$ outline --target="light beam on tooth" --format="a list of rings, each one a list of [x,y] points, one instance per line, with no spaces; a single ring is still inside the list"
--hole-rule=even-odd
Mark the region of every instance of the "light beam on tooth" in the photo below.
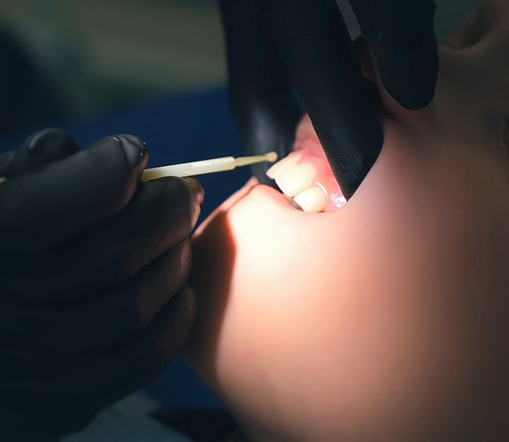
[[[315,168],[310,164],[299,164],[284,171],[278,174],[276,178],[276,182],[283,192],[287,195],[292,197],[296,195],[310,187],[316,174]]]

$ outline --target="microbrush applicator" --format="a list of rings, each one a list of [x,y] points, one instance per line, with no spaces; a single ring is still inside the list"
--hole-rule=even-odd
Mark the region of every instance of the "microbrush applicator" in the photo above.
[[[231,156],[178,164],[155,168],[145,169],[142,174],[141,181],[148,181],[159,178],[171,176],[176,177],[185,177],[212,173],[231,170],[235,169],[236,167],[249,165],[264,162],[269,162],[274,163],[277,159],[277,152],[270,152],[264,155],[248,156],[236,158]]]

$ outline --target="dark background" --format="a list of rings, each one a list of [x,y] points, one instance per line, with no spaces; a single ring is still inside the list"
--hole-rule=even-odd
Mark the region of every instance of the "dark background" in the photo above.
[[[95,115],[134,103],[141,103],[173,94],[205,89],[224,84],[226,76],[222,30],[215,0],[0,0],[0,27],[24,49],[28,58],[37,68],[54,97],[58,100],[60,115],[71,118]],[[437,0],[438,7],[435,21],[438,39],[443,39],[480,0]],[[359,32],[347,0],[338,0],[353,37]]]
[[[209,0],[0,0],[0,26],[18,41],[25,49],[28,56],[42,72],[50,86],[59,97],[67,115],[74,117],[93,114],[101,111],[174,93],[205,88],[224,83],[225,77],[224,53],[220,20],[215,2]]]

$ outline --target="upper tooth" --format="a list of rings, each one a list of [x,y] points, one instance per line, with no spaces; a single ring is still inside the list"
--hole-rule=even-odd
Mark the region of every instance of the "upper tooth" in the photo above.
[[[326,202],[325,195],[324,191],[319,187],[313,186],[301,192],[295,196],[294,201],[301,207],[304,212],[308,212],[317,213],[323,211]]]
[[[289,196],[294,196],[310,187],[316,174],[315,169],[311,164],[300,164],[278,173],[276,178],[276,182],[282,191]]]
[[[287,156],[270,167],[266,173],[269,178],[274,179],[282,172],[296,165],[301,158],[301,154],[297,154],[295,155]]]

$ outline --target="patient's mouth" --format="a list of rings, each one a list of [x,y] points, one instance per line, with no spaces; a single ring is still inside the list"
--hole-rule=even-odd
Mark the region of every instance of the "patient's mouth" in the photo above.
[[[346,200],[343,196],[327,161],[314,153],[302,149],[291,153],[286,157],[272,166],[267,173],[270,178],[275,180],[282,192],[295,204],[305,212],[313,213],[334,211],[345,204]]]
[[[272,166],[267,173],[268,177],[275,180],[280,189],[292,203],[294,207],[300,208],[305,212],[313,213],[334,211],[346,204],[346,200],[334,176],[323,149],[310,120],[306,114],[301,121],[298,127],[294,144],[294,151]]]

